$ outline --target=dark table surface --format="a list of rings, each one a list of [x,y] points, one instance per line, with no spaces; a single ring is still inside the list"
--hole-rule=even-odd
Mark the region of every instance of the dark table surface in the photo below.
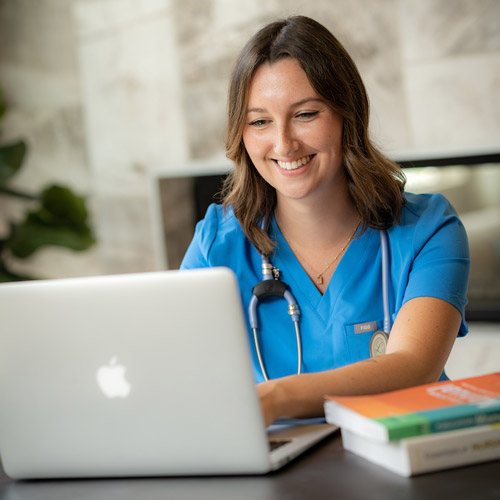
[[[39,500],[43,499],[60,500],[93,499],[106,500],[202,499],[233,500],[260,499],[270,500],[317,499],[342,500],[357,499],[382,500],[393,499],[430,500],[434,499],[447,500],[475,499],[480,500],[500,500],[500,461],[436,472],[412,478],[403,478],[342,449],[340,434],[335,434],[279,471],[265,476],[192,478],[88,479],[80,480],[11,481],[0,469],[0,498],[11,500]]]

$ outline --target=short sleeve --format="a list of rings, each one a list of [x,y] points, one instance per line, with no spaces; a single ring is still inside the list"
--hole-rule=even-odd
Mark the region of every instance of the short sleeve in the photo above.
[[[219,216],[218,211],[222,208],[215,204],[211,204],[207,210],[205,217],[197,223],[194,235],[181,264],[180,269],[186,269],[210,267],[209,260],[209,254],[217,235],[218,224]]]
[[[426,296],[439,298],[448,302],[456,307],[462,315],[462,324],[458,335],[464,335],[467,331],[464,319],[465,307],[467,303],[467,291],[470,268],[470,261],[467,235],[464,227],[450,203],[441,195],[433,195],[429,199],[429,203],[426,209],[420,215],[413,233],[413,240],[412,247],[415,253],[410,271],[408,284],[404,296],[403,303],[415,297]]]

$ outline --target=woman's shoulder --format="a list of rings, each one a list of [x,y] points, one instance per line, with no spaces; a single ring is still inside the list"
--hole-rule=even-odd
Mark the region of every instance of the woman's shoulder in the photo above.
[[[208,250],[214,247],[221,245],[225,246],[233,244],[244,239],[244,233],[234,213],[232,206],[223,207],[223,205],[214,203],[209,206],[204,218],[197,224],[196,231],[203,245]]]
[[[395,235],[399,235],[403,241],[410,242],[417,246],[423,245],[430,239],[439,235],[451,240],[466,240],[465,230],[458,216],[456,211],[446,197],[439,193],[432,193],[418,194],[405,192],[405,203],[400,222],[390,230]]]
[[[228,248],[234,248],[244,240],[244,235],[231,207],[224,208],[222,205],[213,203],[209,206],[203,219],[197,223],[194,237],[185,256],[181,267],[185,268],[194,267],[203,267],[217,265],[223,265],[226,261],[231,252],[228,252]]]
[[[207,209],[204,217],[197,225],[197,230],[212,236],[215,238],[222,234],[226,234],[237,233],[241,231],[241,227],[234,213],[232,206],[225,207],[221,204],[212,203]]]
[[[398,227],[410,230],[416,230],[421,231],[425,228],[431,232],[437,230],[440,226],[447,225],[451,222],[458,226],[462,225],[455,209],[445,196],[439,193],[428,193],[418,194],[405,192],[405,203],[403,207],[402,216]]]
[[[403,217],[409,219],[413,218],[418,219],[425,215],[450,214],[456,216],[456,212],[455,210],[445,196],[440,193],[427,193],[417,194],[409,192],[404,192],[405,203],[403,209]]]

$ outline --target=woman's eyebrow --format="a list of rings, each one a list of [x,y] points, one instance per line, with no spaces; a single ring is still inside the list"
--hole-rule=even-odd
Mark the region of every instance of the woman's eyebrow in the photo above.
[[[294,108],[295,108],[307,103],[312,102],[316,102],[325,103],[324,99],[316,97],[309,97],[311,98],[306,98],[301,100],[294,103],[289,107]],[[258,113],[262,113],[267,111],[267,109],[258,107],[247,108],[247,113],[257,112]]]
[[[314,102],[325,103],[325,100],[319,97],[312,97],[310,98],[306,98],[299,101],[293,104],[292,103],[292,107],[298,107],[302,105],[310,102]]]

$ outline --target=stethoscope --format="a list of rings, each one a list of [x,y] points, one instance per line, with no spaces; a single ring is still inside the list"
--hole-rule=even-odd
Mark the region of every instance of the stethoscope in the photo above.
[[[260,343],[258,337],[258,329],[257,308],[259,301],[268,297],[283,297],[288,304],[288,312],[294,324],[297,347],[298,368],[297,375],[302,373],[302,352],[299,319],[300,311],[296,300],[289,289],[288,285],[280,280],[280,271],[272,265],[269,258],[261,254],[261,268],[263,280],[256,284],[252,290],[253,294],[248,307],[249,322],[253,332],[254,343],[261,371],[265,380],[269,380],[260,349]],[[385,230],[380,230],[382,288],[384,317],[383,322],[383,330],[377,330],[371,337],[369,348],[370,356],[375,357],[385,354],[386,348],[391,327],[391,318],[389,302],[389,274],[387,234]],[[261,226],[264,231],[268,232],[268,223],[265,219]]]

